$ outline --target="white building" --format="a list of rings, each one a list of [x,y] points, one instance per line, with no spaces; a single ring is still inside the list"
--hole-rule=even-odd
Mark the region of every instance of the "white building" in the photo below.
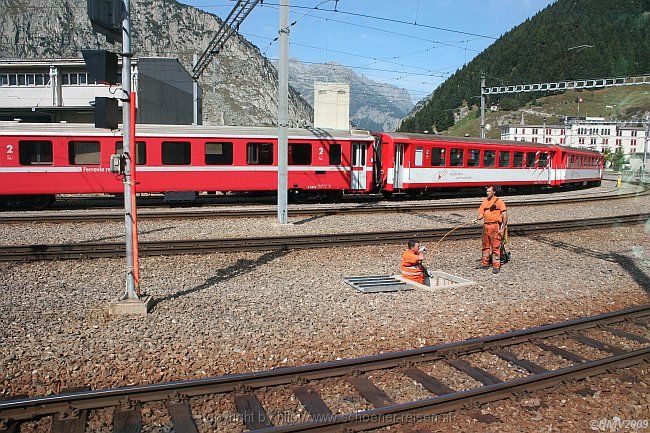
[[[350,128],[350,87],[349,83],[340,83],[316,82],[314,85],[314,127],[321,128],[342,129],[346,130]]]
[[[121,97],[121,85],[111,86],[89,82],[86,65],[82,59],[58,59],[54,60],[0,60],[0,120],[10,120],[19,119],[32,122],[49,122],[94,123],[94,97]],[[141,58],[133,60],[132,66],[133,78],[132,86],[137,95],[137,123],[182,124],[191,124],[193,120],[193,106],[192,79],[188,72],[177,59],[167,58]]]
[[[613,152],[622,147],[623,153],[631,160],[641,160],[644,150],[646,134],[646,127],[644,122],[622,122],[591,117],[581,118],[575,118],[567,117],[564,124],[520,125],[514,124],[502,125],[501,130],[501,139],[506,140],[562,145],[585,148],[603,152],[607,149]],[[645,150],[650,152],[650,148]]]

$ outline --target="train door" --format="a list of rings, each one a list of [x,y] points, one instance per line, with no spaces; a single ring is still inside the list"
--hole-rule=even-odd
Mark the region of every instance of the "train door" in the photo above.
[[[394,170],[393,185],[395,189],[403,187],[404,165],[404,144],[395,144]]]
[[[351,190],[365,190],[367,186],[366,177],[366,159],[368,144],[361,142],[354,142],[352,145],[352,156],[351,179]]]

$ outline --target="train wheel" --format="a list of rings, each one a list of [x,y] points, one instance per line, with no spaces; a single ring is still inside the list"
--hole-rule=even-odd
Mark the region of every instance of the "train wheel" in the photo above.
[[[292,202],[299,203],[304,203],[311,197],[310,193],[307,192],[303,190],[291,190],[290,192],[290,196],[289,196]]]
[[[36,196],[31,196],[25,199],[26,204],[31,208],[35,210],[42,210],[48,207],[55,202],[55,195],[34,195]]]

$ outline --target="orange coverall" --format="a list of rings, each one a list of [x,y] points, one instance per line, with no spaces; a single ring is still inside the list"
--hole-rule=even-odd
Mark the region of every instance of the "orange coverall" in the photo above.
[[[424,269],[421,263],[421,259],[419,259],[417,254],[410,250],[406,250],[403,254],[402,259],[402,276],[405,278],[424,285]]]
[[[499,228],[503,220],[502,213],[506,211],[506,204],[499,198],[493,195],[492,199],[484,199],[479,209],[479,216],[483,216],[484,226],[482,241],[482,253],[481,266],[488,266],[491,254],[492,258],[493,267],[499,269],[501,264],[500,259],[501,236],[499,233]]]

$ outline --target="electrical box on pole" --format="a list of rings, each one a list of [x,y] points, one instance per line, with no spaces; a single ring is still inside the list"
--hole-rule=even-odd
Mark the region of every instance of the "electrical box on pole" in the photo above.
[[[118,84],[118,57],[116,53],[111,52],[104,50],[82,50],[82,55],[86,64],[89,76],[89,81],[98,83],[111,85]]]
[[[123,17],[122,0],[87,0],[88,15],[95,32],[105,35],[108,43],[122,42],[122,23]]]
[[[118,107],[118,102],[116,98],[99,97],[95,97],[95,128],[105,128],[113,130],[118,128],[120,113]]]

